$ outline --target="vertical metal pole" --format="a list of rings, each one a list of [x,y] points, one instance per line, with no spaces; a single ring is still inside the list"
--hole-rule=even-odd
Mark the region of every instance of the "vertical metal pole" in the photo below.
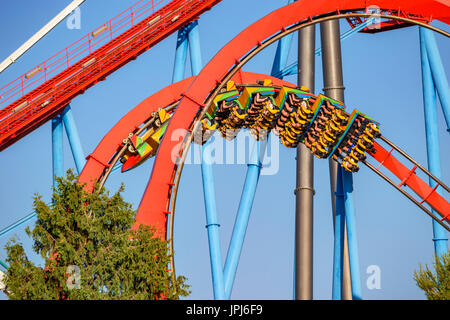
[[[430,30],[423,28],[419,28],[420,32],[421,44],[421,48],[423,52],[426,49],[428,63],[428,69],[431,69],[431,74],[434,81],[434,86],[437,90],[446,122],[447,126],[447,131],[450,132],[450,91],[444,68],[442,62],[433,32]]]
[[[254,198],[260,174],[263,159],[267,143],[267,139],[265,140],[256,142],[251,155],[251,159],[248,164],[248,169],[235,222],[225,264],[224,271],[225,293],[226,299],[230,298],[233,285],[246,232]]]
[[[69,141],[72,153],[75,163],[78,174],[80,174],[86,162],[84,153],[82,147],[78,132],[73,115],[69,104],[62,113],[62,117],[66,131],[67,136]]]
[[[56,189],[57,183],[55,177],[61,177],[64,175],[63,168],[63,126],[62,119],[61,115],[57,115],[52,121],[52,153],[53,175],[53,185]]]
[[[225,294],[223,273],[222,260],[220,248],[219,230],[219,226],[217,217],[215,197],[214,182],[212,163],[210,148],[210,140],[203,145],[202,150],[202,163],[201,167],[202,173],[202,178],[204,193],[204,197],[206,212],[206,224],[208,235],[210,258],[214,295],[214,299],[219,300],[225,299]]]
[[[340,40],[340,29],[338,20],[334,20],[321,23],[321,34],[322,56],[324,83],[324,91],[326,96],[339,100],[344,102],[344,90],[343,81],[342,62]],[[342,299],[346,300],[352,298],[350,278],[350,272],[348,258],[348,246],[347,235],[345,235],[344,243],[343,268]],[[338,171],[338,166],[336,162],[330,159],[329,163],[330,181],[332,199],[333,221],[335,220],[336,204],[336,199],[335,195]]]
[[[178,30],[175,58],[174,68],[173,72],[172,83],[180,81],[184,79],[186,62],[187,57],[188,41],[186,28]]]
[[[200,45],[200,40],[198,22],[197,20],[189,24],[188,29],[188,39],[190,55],[192,75],[198,75],[202,68],[202,63]]]
[[[426,44],[427,38],[425,30],[426,29],[420,28],[420,40],[421,56],[422,78],[425,123],[428,169],[428,170],[437,177],[440,178],[441,171],[439,145],[437,121],[437,110],[435,88],[429,61],[429,51]],[[433,238],[435,254],[440,257],[448,251],[447,237],[445,229],[435,221],[433,219]],[[430,177],[429,185],[434,187],[435,183]]]
[[[297,151],[296,201],[295,245],[295,300],[313,300],[313,218],[314,174],[314,166],[313,155],[303,144],[299,144]],[[307,86],[313,93],[315,89],[315,25],[301,29],[298,33],[298,86]]]
[[[345,229],[345,214],[344,199],[342,178],[342,174],[338,174],[337,178],[336,193],[336,210],[334,226],[334,247],[333,270],[332,298],[334,300],[342,300],[342,283],[343,261],[343,255]]]
[[[355,214],[353,200],[353,177],[351,173],[341,169],[345,208],[345,218],[347,230],[348,243],[349,259],[350,274],[352,294],[352,300],[362,300],[361,280],[360,276],[359,259],[357,241],[356,227]]]

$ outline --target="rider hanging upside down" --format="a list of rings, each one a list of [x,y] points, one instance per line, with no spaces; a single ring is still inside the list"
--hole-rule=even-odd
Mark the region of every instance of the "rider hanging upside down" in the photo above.
[[[358,145],[360,145],[360,142],[364,147],[364,149],[372,149],[373,147],[373,143],[371,139],[369,138],[364,134],[363,135],[362,134],[358,140]]]
[[[333,120],[335,120],[338,124],[343,126],[344,125],[348,122],[348,117],[342,110],[338,109],[337,109],[335,113],[333,115]]]
[[[378,129],[374,123],[369,123],[366,127],[365,131],[363,131],[373,139],[378,138],[380,136],[381,136],[380,130]]]
[[[320,158],[325,158],[327,155],[327,151],[321,144],[316,141],[312,144],[312,148],[311,149],[314,154],[315,155]]]
[[[350,157],[346,157],[343,161],[342,164],[344,168],[348,171],[353,172],[357,172],[359,169],[359,167],[357,163],[354,159]]]

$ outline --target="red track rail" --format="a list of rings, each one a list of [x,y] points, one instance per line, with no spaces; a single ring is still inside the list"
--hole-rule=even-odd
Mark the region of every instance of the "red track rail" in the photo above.
[[[161,232],[166,229],[167,206],[173,182],[174,164],[171,156],[180,150],[180,141],[171,139],[173,133],[183,127],[187,132],[207,97],[234,66],[249,53],[274,35],[302,21],[310,21],[314,17],[336,12],[358,11],[374,4],[385,10],[397,10],[426,17],[428,21],[436,19],[450,24],[450,6],[439,0],[339,0],[332,1],[322,0],[300,0],[285,7],[276,10],[243,31],[217,54],[191,83],[184,93],[175,113],[170,122],[157,154],[150,179],[140,204],[136,219],[137,224],[155,225]],[[32,95],[28,94],[14,104],[12,109],[31,98],[35,99],[25,107],[28,112],[14,118],[14,127],[4,121],[0,122],[0,151],[24,135],[30,132],[55,115],[74,97],[135,57],[174,31],[188,23],[220,0],[190,1],[175,0],[170,3],[179,5],[161,8],[161,27],[146,28],[147,24],[156,17],[156,13],[146,19],[95,52],[100,56],[93,55],[85,58],[78,63],[78,69],[70,67],[60,75],[66,78],[55,80],[52,86],[40,86]],[[99,154],[96,150],[89,159],[95,169],[107,166],[110,159],[106,154]],[[180,4],[189,2],[193,4],[174,21],[178,14],[173,14],[173,10],[178,10]],[[90,166],[86,165],[81,176],[86,183],[96,175],[89,174]],[[96,59],[90,66],[79,68],[93,58],[106,58],[101,65]],[[115,145],[108,145],[114,152],[120,142],[116,140]],[[117,53],[111,50],[118,48],[112,44],[121,44]],[[64,83],[64,90],[53,91]],[[62,80],[73,79],[67,84]],[[48,105],[41,106],[50,98]]]
[[[432,217],[437,220],[449,230],[448,222],[450,217],[450,204],[439,192],[450,192],[450,189],[435,177],[430,174],[419,164],[397,147],[383,137],[381,139],[394,148],[389,152],[376,142],[374,146],[376,151],[370,154],[378,163],[377,167],[365,161],[366,165],[408,197]],[[168,106],[180,100],[195,78],[195,76],[171,85],[165,88],[146,99],[123,117],[108,133],[99,144],[93,153],[87,157],[87,162],[80,176],[79,182],[88,184],[88,190],[92,190],[94,183],[98,181],[110,166],[110,162],[121,148],[123,139],[133,132],[161,106]],[[170,212],[169,205],[171,201],[172,191],[170,187],[174,185],[174,177],[178,166],[178,162],[170,161],[166,167],[166,173],[170,173],[170,179],[167,184],[169,188],[168,193],[163,196],[153,198],[152,206],[165,208],[165,217]],[[237,83],[254,83],[258,80],[271,78],[275,85],[282,85],[295,86],[278,79],[265,75],[244,72],[240,72],[232,78]],[[139,218],[136,225],[143,223],[155,226],[164,235],[167,220],[157,222],[152,219],[148,221]],[[435,187],[431,187],[417,175],[419,170],[438,182]],[[396,183],[378,170],[382,166],[400,180]],[[393,151],[401,154],[401,158],[414,165],[411,169],[402,163],[393,155]],[[421,198],[416,200],[411,194],[401,187],[407,186]],[[181,128],[188,132],[191,127],[193,119],[186,118],[186,127]],[[425,207],[425,202],[441,216],[436,216]],[[179,112],[176,108],[175,113]]]
[[[372,4],[376,4],[383,10],[393,10],[401,8],[402,12],[424,16],[450,23],[450,7],[441,1],[435,0],[380,0],[376,1],[360,0],[338,0],[332,1],[300,0],[270,13],[244,30],[220,50],[214,57],[202,70],[185,93],[177,108],[177,112],[173,116],[168,126],[154,162],[152,174],[140,204],[136,217],[137,224],[154,225],[158,228],[165,228],[167,207],[157,199],[166,198],[170,191],[172,178],[171,162],[172,154],[178,152],[180,148],[179,140],[174,141],[166,137],[171,137],[175,130],[182,128],[188,128],[198,112],[205,107],[203,103],[211,92],[215,89],[217,85],[237,63],[244,59],[246,55],[260,46],[265,40],[299,22],[312,20],[310,18],[334,12],[349,11],[364,9]]]
[[[416,200],[416,204],[421,204],[426,203],[432,207],[441,217],[441,221],[448,220],[450,219],[450,204],[443,196],[439,194],[437,188],[440,184],[436,184],[433,188],[419,177],[416,172],[419,169],[417,164],[410,169],[399,161],[393,154],[394,148],[388,152],[380,144],[376,143],[374,145],[376,152],[370,154],[373,158],[379,162],[378,167],[371,169],[380,174],[379,167],[383,166],[398,178],[399,182],[397,188],[407,186],[420,197],[420,201]],[[387,181],[394,185],[396,184],[388,178]]]
[[[86,164],[80,175],[79,182],[87,184],[89,190],[92,190],[93,185],[99,180],[109,166],[110,161],[114,155],[122,146],[122,141],[129,133],[134,131],[160,107],[169,105],[181,99],[183,94],[196,77],[192,77],[171,85],[154,94],[139,104],[128,113],[108,132],[95,149],[87,158]],[[258,80],[271,79],[275,85],[280,85],[295,86],[285,81],[266,75],[247,72],[240,72],[231,79],[237,83],[254,83]],[[169,189],[163,196],[155,198],[154,206],[159,207],[163,207],[166,213],[168,213],[171,193]],[[177,168],[177,164],[170,160],[165,168],[171,179],[167,182],[168,186],[173,186],[174,174]],[[160,225],[153,221],[146,223],[156,227],[163,234],[165,234],[166,223],[165,219]],[[186,126],[181,128],[186,131],[189,130],[194,118],[186,118]],[[144,221],[136,221],[140,224]],[[184,117],[183,113],[179,116]],[[179,111],[175,110],[175,114]]]
[[[88,35],[11,83],[0,90],[0,94],[5,102],[11,99],[18,99],[0,111],[0,152],[58,114],[72,99],[100,81],[105,80],[107,76],[144,52],[171,34],[194,20],[221,0],[173,0],[160,9],[155,11],[164,1],[151,1],[139,6],[142,0],[120,15],[101,26]],[[128,30],[122,32],[127,25],[131,26]],[[56,70],[61,71],[65,67],[63,71],[54,76]],[[43,81],[41,85],[35,87],[38,83]]]
[[[361,33],[375,33],[387,31],[412,26],[412,24],[395,20],[389,20],[380,22],[376,28],[371,27],[367,27],[359,31]],[[428,18],[420,15],[415,14],[411,14],[407,12],[402,12],[404,11],[398,9],[396,10],[388,10],[382,11],[380,10],[379,14],[398,16],[408,18],[426,23],[431,22],[429,16]],[[367,19],[363,18],[356,17],[354,18],[348,18],[347,20],[352,29],[363,23]]]

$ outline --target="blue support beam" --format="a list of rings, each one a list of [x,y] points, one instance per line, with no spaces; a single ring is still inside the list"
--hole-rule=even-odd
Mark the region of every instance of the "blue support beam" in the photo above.
[[[334,234],[334,246],[333,269],[332,298],[334,300],[342,300],[342,288],[343,266],[344,249],[345,229],[345,208],[343,188],[342,171],[342,167],[338,166],[336,188],[336,194],[335,192],[336,200],[335,211]]]
[[[4,262],[0,260],[0,266],[1,266],[6,270],[10,269],[9,268],[9,266]]]
[[[226,299],[225,292],[223,270],[221,250],[220,246],[219,227],[215,198],[214,178],[211,154],[211,139],[202,146],[202,158],[201,167],[204,196],[206,215],[206,225],[208,236],[211,269],[214,299],[217,300],[222,300]],[[186,38],[190,53],[191,70],[193,75],[198,75],[202,68],[200,41],[198,26],[198,21],[194,21],[185,28]],[[186,61],[184,61],[182,68],[185,68]],[[182,59],[186,58],[181,55]]]
[[[57,185],[55,177],[61,177],[64,175],[63,164],[63,124],[61,115],[57,115],[52,121],[52,151],[53,185],[56,189]]]
[[[190,56],[192,75],[195,76],[199,74],[202,68],[202,61],[201,54],[200,39],[198,21],[196,20],[189,24],[187,28],[188,28],[188,39]]]
[[[419,28],[421,47],[421,52],[426,52],[427,58],[422,53],[422,67],[425,59],[428,61],[428,68],[432,71],[430,72],[425,72],[428,77],[430,73],[433,79],[434,87],[437,91],[447,125],[447,130],[450,134],[450,89],[442,62],[433,32],[425,28]]]
[[[438,178],[440,178],[441,174],[439,143],[438,134],[437,115],[436,92],[435,83],[433,79],[432,69],[430,65],[429,52],[427,44],[428,35],[425,29],[421,28],[419,32],[420,36],[421,60],[424,109],[426,140],[427,152],[428,170]],[[448,251],[447,237],[445,229],[435,221],[433,219],[433,238],[435,254],[440,257]],[[430,186],[434,187],[436,182],[430,178]]]
[[[69,104],[62,113],[62,117],[71,149],[75,164],[78,174],[80,174],[86,162],[85,157],[75,122],[70,106]]]
[[[177,36],[176,51],[175,56],[175,60],[173,72],[172,83],[180,81],[184,79],[186,62],[187,57],[188,41],[186,26],[185,28],[179,30]]]
[[[274,76],[279,77],[281,80],[283,77],[283,73],[282,75],[281,70],[285,68],[289,54],[290,49],[292,41],[293,34],[291,33],[278,41],[276,53],[274,61],[272,68],[271,75]],[[296,0],[288,0],[288,5],[294,2]]]
[[[236,218],[224,268],[225,293],[226,299],[230,298],[233,285],[240,257],[252,207],[255,194],[262,166],[262,162],[267,144],[267,139],[262,141],[257,141],[254,146],[248,166],[248,169],[240,202],[238,212]]]
[[[218,222],[216,208],[214,182],[212,163],[210,145],[211,147],[211,139],[202,146],[202,161],[201,165],[202,175],[202,179],[206,212],[206,226],[208,234],[208,238],[212,279],[214,295],[214,300],[225,300],[225,293],[222,261],[220,245],[219,230],[220,226]]]
[[[34,210],[32,213],[19,220],[0,231],[0,238],[4,236],[8,233],[18,228],[24,224],[28,222],[32,219],[36,217],[36,213]]]
[[[352,292],[352,296],[353,300],[361,300],[362,298],[361,279],[360,274],[358,250],[356,228],[356,220],[353,199],[353,177],[351,173],[341,169],[342,174],[343,192],[345,208],[345,217],[347,229],[349,256],[350,272]]]

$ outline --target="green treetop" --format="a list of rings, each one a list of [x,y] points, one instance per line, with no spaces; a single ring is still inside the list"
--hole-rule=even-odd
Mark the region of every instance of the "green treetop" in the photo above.
[[[435,256],[434,267],[434,272],[429,270],[428,266],[423,267],[422,265],[419,265],[419,270],[414,272],[414,278],[418,287],[422,289],[425,293],[428,300],[450,300],[450,254],[448,253],[440,257]]]
[[[66,178],[58,178],[58,185],[53,191],[52,206],[46,205],[38,194],[34,199],[34,209],[37,214],[37,221],[32,231],[27,227],[27,234],[34,239],[33,250],[42,256],[45,266],[41,268],[29,260],[21,244],[12,241],[6,246],[8,262],[10,266],[5,277],[5,292],[10,299],[68,299],[72,300],[85,299],[177,299],[190,293],[184,277],[180,276],[174,281],[171,273],[168,269],[169,255],[166,241],[154,235],[154,230],[147,226],[131,229],[135,214],[131,205],[122,199],[123,186],[111,198],[104,188],[88,194],[77,181],[77,177],[69,170]]]

